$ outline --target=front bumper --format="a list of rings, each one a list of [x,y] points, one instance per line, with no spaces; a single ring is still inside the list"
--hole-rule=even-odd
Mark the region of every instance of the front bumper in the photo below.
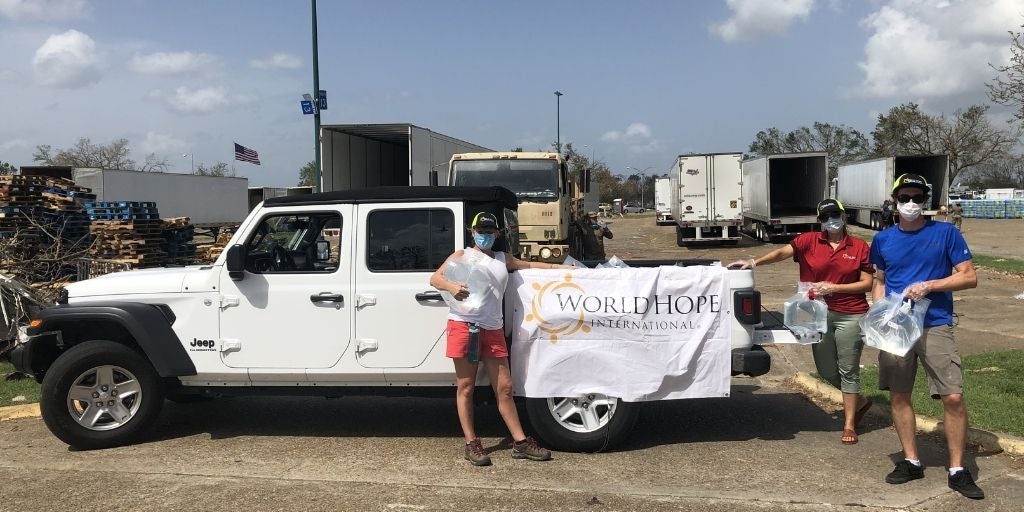
[[[732,349],[732,376],[745,375],[753,377],[763,375],[769,372],[771,365],[770,355],[759,345],[753,345],[750,349]]]

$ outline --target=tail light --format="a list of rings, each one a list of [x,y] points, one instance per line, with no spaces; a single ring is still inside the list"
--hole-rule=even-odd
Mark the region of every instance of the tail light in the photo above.
[[[734,315],[740,323],[752,325],[761,323],[761,301],[760,292],[756,290],[739,290],[734,292],[733,301]]]

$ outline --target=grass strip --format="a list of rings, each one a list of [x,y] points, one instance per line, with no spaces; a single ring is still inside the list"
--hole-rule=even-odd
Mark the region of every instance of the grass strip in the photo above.
[[[1002,257],[996,257],[974,253],[972,258],[974,265],[1020,276],[1024,276],[1024,260]]]
[[[1024,371],[1024,349],[976,354],[961,358],[964,377],[964,395],[971,426],[982,429],[1024,436],[1024,382],[1019,378]],[[916,413],[942,420],[943,416],[942,401],[931,398],[923,368],[919,365],[912,397]],[[878,390],[878,366],[872,366],[861,369],[862,393],[877,403],[889,404],[889,392]]]
[[[40,385],[32,378],[28,378],[8,381],[3,378],[16,370],[9,361],[0,360],[0,407],[30,403],[35,403],[39,401],[40,393]],[[23,401],[14,402],[13,399],[19,396],[25,397]]]

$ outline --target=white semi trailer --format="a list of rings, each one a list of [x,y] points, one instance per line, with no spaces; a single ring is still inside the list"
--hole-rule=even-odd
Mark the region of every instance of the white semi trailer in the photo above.
[[[359,124],[325,125],[321,127],[322,177],[322,191],[348,190],[377,186],[411,186],[444,185],[446,169],[452,155],[459,153],[476,152],[488,152],[493,150],[410,124]]]
[[[742,226],[742,196],[741,153],[710,153],[708,154],[679,155],[669,171],[671,183],[671,214],[676,227],[677,243],[680,247],[694,243],[719,242],[729,244],[737,244],[741,236],[739,231]]]
[[[655,208],[656,214],[656,225],[673,225],[672,208],[672,191],[671,178],[667,176],[656,177],[654,183]]]
[[[931,185],[930,204],[924,208],[924,215],[935,215],[941,205],[946,202],[948,186],[948,155],[914,155],[878,158],[839,166],[837,178],[835,196],[844,206],[850,220],[873,229],[883,229],[881,206],[884,200],[891,197],[891,187],[897,177],[905,173],[920,174]]]
[[[769,155],[742,161],[743,228],[750,235],[762,241],[788,240],[802,233],[819,229],[816,207],[818,202],[826,197],[828,165],[826,152],[808,152]]]

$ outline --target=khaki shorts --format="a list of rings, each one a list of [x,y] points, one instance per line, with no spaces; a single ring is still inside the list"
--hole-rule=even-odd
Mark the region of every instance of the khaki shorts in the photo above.
[[[961,394],[963,390],[963,376],[961,366],[961,359],[956,349],[952,326],[937,326],[925,329],[921,338],[904,357],[899,357],[883,351],[879,353],[879,388],[893,392],[904,393],[912,392],[917,370],[918,358],[926,371],[929,388],[932,398],[954,394]]]

